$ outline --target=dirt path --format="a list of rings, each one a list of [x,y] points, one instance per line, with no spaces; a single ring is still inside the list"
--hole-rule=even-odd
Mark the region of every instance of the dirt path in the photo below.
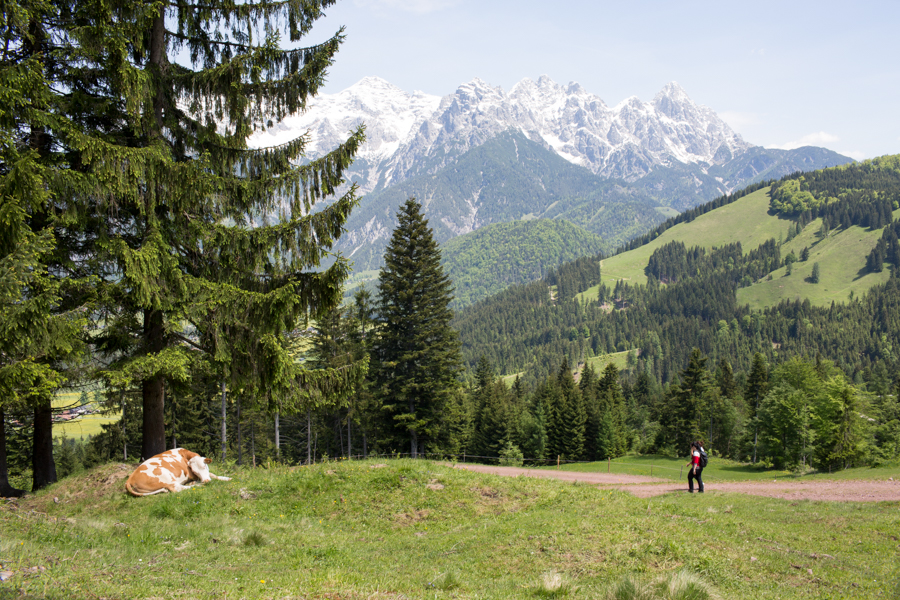
[[[836,481],[814,480],[803,481],[787,480],[767,480],[750,482],[707,482],[706,491],[740,493],[793,500],[814,500],[870,502],[881,501],[900,501],[900,480],[858,480]],[[492,466],[487,465],[457,464],[454,467],[485,473],[506,476],[522,476],[559,479],[565,481],[576,481],[599,486],[625,490],[639,497],[650,497],[673,492],[687,493],[687,484],[643,476],[620,474],[594,473]]]

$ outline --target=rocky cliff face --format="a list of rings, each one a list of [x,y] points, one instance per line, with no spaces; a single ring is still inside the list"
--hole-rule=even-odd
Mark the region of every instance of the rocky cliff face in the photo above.
[[[770,150],[747,143],[708,107],[697,105],[677,83],[669,83],[648,103],[633,96],[612,107],[574,82],[562,87],[544,75],[536,81],[524,79],[507,92],[476,78],[443,98],[418,92],[408,93],[377,77],[368,77],[340,93],[312,98],[307,111],[254,136],[252,146],[272,146],[307,134],[307,155],[312,158],[332,150],[360,123],[366,124],[367,139],[348,174],[366,196],[349,221],[337,248],[355,260],[360,269],[378,268],[399,205],[410,195],[420,198],[441,242],[494,223],[536,218],[564,219],[615,244],[641,233],[673,211],[682,211],[760,180],[776,178],[792,172],[842,164],[851,160],[824,149]]]
[[[305,114],[293,117],[253,139],[256,145],[272,145],[308,132],[311,139],[309,150],[313,156],[334,147],[359,122],[367,123],[367,142],[360,155],[368,168],[360,175],[364,191],[387,187],[415,175],[433,172],[453,162],[458,156],[507,130],[514,129],[554,150],[558,155],[599,175],[633,181],[650,173],[656,167],[676,163],[721,164],[752,148],[709,108],[695,104],[677,83],[668,83],[650,103],[632,97],[611,108],[598,96],[588,92],[575,82],[563,87],[544,76],[535,81],[524,79],[507,92],[477,78],[460,86],[454,93],[442,98],[417,92],[410,94],[381,79],[370,76],[338,94],[321,96],[313,100]]]

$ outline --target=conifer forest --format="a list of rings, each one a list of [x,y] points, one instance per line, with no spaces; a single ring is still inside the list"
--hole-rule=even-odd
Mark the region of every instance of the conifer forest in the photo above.
[[[900,460],[900,167],[894,156],[766,181],[679,214],[616,251],[638,250],[665,232],[763,189],[791,238],[813,226],[818,240],[852,229],[880,233],[858,276],[879,272],[887,278],[863,292],[822,306],[800,296],[759,309],[738,302],[737,292],[800,264],[811,264],[808,286],[816,286],[833,265],[783,251],[785,240],[771,239],[751,249],[736,242],[712,248],[677,240],[656,248],[646,267],[647,285],[604,277],[603,254],[579,258],[552,269],[540,280],[517,284],[454,313],[454,285],[441,266],[441,252],[421,202],[412,197],[399,207],[377,284],[344,296],[351,260],[332,252],[361,196],[345,175],[367,134],[361,125],[325,154],[308,160],[305,136],[275,147],[252,148],[249,136],[301,110],[317,95],[345,37],[342,29],[315,45],[306,45],[311,29],[334,0],[166,2],[15,0],[4,3],[0,57],[0,436],[0,497],[39,489],[78,470],[108,461],[135,462],[176,446],[245,465],[276,461],[298,464],[334,457],[386,454],[432,457],[466,456],[489,463],[518,464],[603,460],[632,453],[684,455],[691,440],[703,440],[712,455],[783,469],[838,469]],[[110,418],[101,432],[81,440],[56,434],[57,397],[75,394]]]

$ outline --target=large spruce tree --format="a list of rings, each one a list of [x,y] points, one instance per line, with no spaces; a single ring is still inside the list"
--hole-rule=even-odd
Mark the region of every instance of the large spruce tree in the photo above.
[[[337,305],[349,265],[339,257],[328,269],[320,269],[356,202],[355,186],[341,188],[344,194],[320,210],[313,206],[339,191],[343,175],[364,136],[362,127],[329,154],[304,163],[305,136],[273,148],[250,149],[247,141],[252,133],[304,108],[309,97],[316,95],[343,37],[342,31],[317,46],[283,49],[282,42],[299,43],[333,0],[232,1],[220,0],[139,3],[117,0],[86,0],[67,7],[76,26],[69,32],[80,63],[70,71],[67,115],[77,125],[64,128],[66,146],[82,177],[60,204],[61,265],[72,272],[86,271],[96,278],[100,293],[94,342],[100,356],[108,359],[102,375],[109,393],[134,390],[143,398],[142,454],[145,458],[165,450],[164,403],[168,399],[166,382],[185,381],[192,373],[192,353],[201,352],[224,380],[272,410],[296,410],[310,385],[339,386],[341,374],[310,375],[301,371],[283,334],[296,328],[299,320]]]
[[[76,282],[62,280],[47,264],[56,242],[46,215],[57,200],[60,186],[73,184],[66,158],[58,153],[57,137],[50,124],[59,121],[58,111],[63,98],[54,78],[60,68],[66,42],[54,34],[60,20],[57,4],[30,0],[13,1],[3,3],[0,32],[5,40],[0,55],[0,496],[15,495],[20,492],[8,486],[4,420],[6,408],[21,414],[33,410],[32,469],[34,491],[56,480],[52,443],[51,401],[80,347],[77,337],[83,323],[80,313],[67,310],[61,298]]]
[[[393,233],[386,251],[378,285],[378,317],[379,334],[374,344],[372,357],[376,390],[387,416],[385,444],[399,443],[404,436],[408,439],[411,455],[415,457],[437,438],[440,415],[450,394],[458,385],[457,376],[461,369],[461,356],[456,332],[449,326],[452,315],[449,305],[452,300],[452,286],[440,263],[440,251],[420,205],[414,198],[409,198],[397,214],[399,224]]]

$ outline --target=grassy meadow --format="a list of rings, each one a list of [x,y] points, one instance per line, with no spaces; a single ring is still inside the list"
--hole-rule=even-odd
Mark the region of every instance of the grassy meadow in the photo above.
[[[782,245],[781,254],[783,258],[793,251],[798,258],[803,247],[810,247],[809,261],[794,263],[792,275],[786,276],[784,267],[772,273],[772,280],[764,280],[737,291],[738,302],[759,309],[774,305],[783,300],[809,299],[812,304],[822,306],[847,300],[850,292],[858,295],[889,278],[889,270],[874,274],[864,273],[866,257],[882,234],[882,230],[872,231],[855,226],[820,239],[818,235],[822,222],[819,218],[806,226],[800,235]],[[699,245],[708,248],[740,241],[745,254],[769,239],[786,239],[790,221],[769,214],[769,188],[764,188],[722,207],[698,217],[693,221],[674,226],[648,244],[602,261],[601,269],[602,279],[609,288],[622,278],[632,284],[646,284],[645,266],[656,249],[672,241],[681,241],[688,247]],[[820,284],[812,284],[807,280],[816,261],[820,264]],[[598,285],[578,295],[581,302],[597,298]],[[899,210],[894,212],[894,218],[900,218]]]
[[[645,268],[651,256],[656,249],[672,241],[680,241],[689,247],[699,245],[709,248],[739,241],[746,253],[772,238],[786,237],[790,221],[768,214],[769,200],[768,187],[752,193],[732,203],[700,216],[691,222],[680,224],[670,228],[653,241],[631,251],[614,256],[601,262],[601,274],[608,287],[621,278],[631,283],[646,284]],[[583,293],[590,298],[596,298],[597,287]]]
[[[882,230],[873,231],[854,226],[822,238],[818,236],[822,223],[820,218],[809,224],[797,237],[783,244],[781,251],[782,259],[793,251],[798,258],[804,247],[809,247],[810,255],[807,261],[793,263],[791,275],[786,275],[786,266],[772,272],[772,279],[760,281],[737,291],[738,302],[759,309],[774,305],[784,299],[808,299],[812,305],[826,306],[833,302],[846,302],[851,292],[859,296],[874,285],[885,282],[890,276],[890,270],[886,269],[880,273],[867,273],[865,269],[867,256],[882,235]],[[820,282],[814,285],[808,281],[815,263],[820,264]],[[900,211],[895,211],[894,218],[900,217]]]
[[[713,492],[702,495],[672,494],[647,500],[625,492],[532,478],[504,478],[453,469],[450,465],[426,461],[392,460],[388,461],[340,461],[299,468],[276,466],[248,469],[213,464],[213,472],[233,475],[231,482],[215,481],[182,493],[133,498],[124,494],[122,485],[132,466],[108,465],[62,481],[38,494],[0,505],[0,571],[13,573],[0,587],[0,598],[266,598],[392,599],[409,598],[605,598],[608,588],[626,577],[645,583],[681,571],[695,575],[720,598],[897,598],[900,515],[898,503],[797,502]]]
[[[55,422],[53,426],[53,434],[56,439],[64,436],[70,439],[86,439],[90,436],[96,435],[102,432],[101,426],[119,419],[120,414],[104,414],[97,413],[78,417],[71,422]],[[80,392],[60,392],[54,399],[52,403],[54,408],[60,408],[77,406],[80,396]]]

